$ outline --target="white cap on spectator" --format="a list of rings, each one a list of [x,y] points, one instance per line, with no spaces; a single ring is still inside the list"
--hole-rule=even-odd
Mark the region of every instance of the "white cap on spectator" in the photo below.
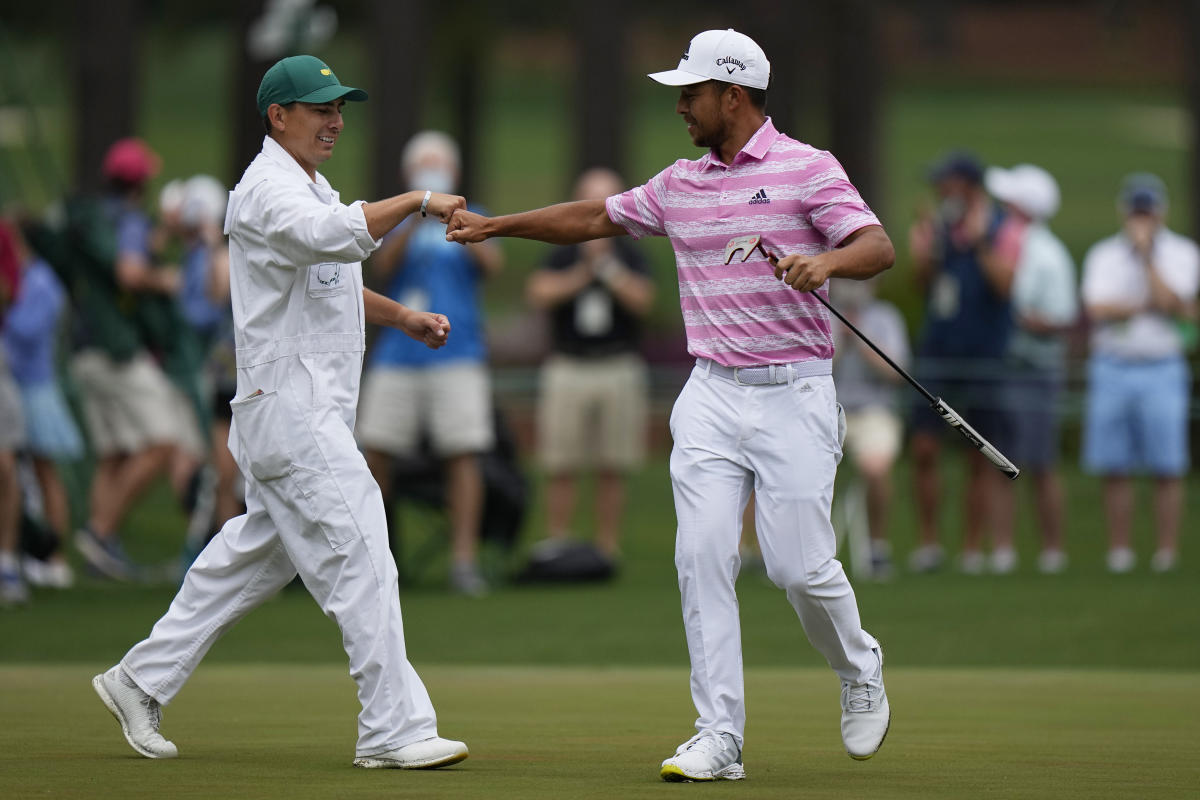
[[[676,69],[649,74],[650,78],[662,84],[673,86],[684,86],[711,80],[716,80],[764,90],[768,87],[770,76],[770,65],[762,49],[749,37],[732,29],[722,30],[710,30],[699,33],[691,41]]]
[[[164,215],[178,214],[181,210],[185,193],[185,181],[181,179],[173,179],[165,184],[160,191],[158,203],[160,214]]]
[[[1035,220],[1048,220],[1056,214],[1060,205],[1060,192],[1057,182],[1046,170],[1031,164],[1020,164],[1008,169],[993,167],[986,169],[984,180],[987,190],[998,200],[1012,205]]]
[[[214,224],[220,227],[223,223],[229,192],[217,178],[202,174],[189,178],[184,185],[184,194],[181,210],[181,222],[188,227],[198,227],[204,224]]]

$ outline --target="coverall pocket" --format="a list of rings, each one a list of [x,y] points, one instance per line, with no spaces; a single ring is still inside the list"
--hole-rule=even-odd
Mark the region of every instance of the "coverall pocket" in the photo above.
[[[301,498],[300,502],[305,508],[305,516],[310,522],[321,530],[331,548],[337,549],[354,539],[358,531],[357,526],[349,511],[337,482],[330,475],[298,466],[293,473]]]
[[[339,263],[331,262],[309,266],[308,295],[313,298],[334,296],[343,292],[349,280],[349,270],[347,266]]]
[[[287,437],[286,426],[279,405],[280,401],[276,390],[233,400],[230,405],[239,440],[252,475],[260,481],[271,481],[289,474],[293,460]]]

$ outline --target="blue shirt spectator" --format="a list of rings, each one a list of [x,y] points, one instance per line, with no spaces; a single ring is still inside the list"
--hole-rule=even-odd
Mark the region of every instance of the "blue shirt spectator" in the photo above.
[[[486,346],[479,310],[480,269],[467,248],[445,240],[444,225],[433,221],[417,220],[410,225],[392,232],[389,236],[410,235],[411,239],[386,291],[388,296],[413,309],[434,311],[449,318],[453,330],[445,346],[433,351],[394,328],[383,328],[374,347],[370,362],[372,366],[398,366],[417,367],[454,362],[485,362]]]
[[[65,290],[52,268],[43,260],[35,259],[25,270],[16,300],[9,309],[4,322],[3,337],[9,363],[14,378],[22,385],[44,384],[53,381],[55,376],[54,362],[57,326],[65,301]]]
[[[209,290],[210,280],[211,249],[202,242],[196,242],[189,246],[182,256],[182,280],[179,300],[182,314],[191,327],[207,339],[213,339],[219,326],[227,313],[225,307],[217,304],[213,301]]]

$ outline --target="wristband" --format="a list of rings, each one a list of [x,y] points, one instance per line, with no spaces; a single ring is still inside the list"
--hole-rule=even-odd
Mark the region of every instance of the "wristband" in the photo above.
[[[423,218],[427,217],[427,207],[432,195],[432,190],[427,190],[421,203],[420,208],[420,213]]]

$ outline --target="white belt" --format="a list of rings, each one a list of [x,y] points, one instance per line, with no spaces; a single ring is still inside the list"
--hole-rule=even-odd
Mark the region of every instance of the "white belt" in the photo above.
[[[832,360],[814,360],[788,363],[737,367],[728,367],[706,358],[698,358],[696,364],[708,374],[715,375],[740,385],[762,385],[789,384],[799,378],[825,376],[832,375]]]

